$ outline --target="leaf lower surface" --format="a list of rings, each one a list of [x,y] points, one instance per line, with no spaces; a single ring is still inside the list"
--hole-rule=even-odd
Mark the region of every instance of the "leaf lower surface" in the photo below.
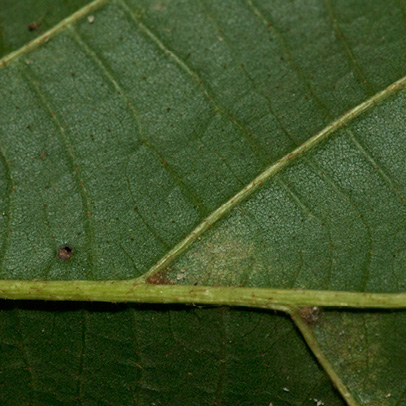
[[[294,150],[346,112],[405,76],[404,8],[401,2],[376,1],[373,6],[350,1],[322,2],[248,1],[157,2],[128,0],[107,2],[91,13],[95,21],[84,18],[63,27],[50,40],[11,59],[0,71],[0,134],[1,278],[25,280],[114,280],[141,277],[203,221],[271,165]],[[288,317],[270,312],[232,308],[202,308],[70,303],[3,302],[1,312],[1,404],[262,405],[345,404]],[[400,89],[337,130],[267,180],[264,184],[224,215],[165,268],[155,272],[161,282],[185,285],[225,286],[393,293],[404,292],[405,283],[405,101],[406,93]],[[324,310],[313,329],[317,343],[354,398],[361,405],[401,405],[406,402],[403,340],[406,324],[403,311],[371,312],[356,310]],[[56,250],[67,243],[74,249],[70,260],[60,261]]]
[[[51,3],[46,0],[26,0],[22,1],[6,0],[0,1],[0,58],[14,51],[15,51],[51,28],[63,18],[68,16],[76,11],[88,3],[86,0],[64,0]]]

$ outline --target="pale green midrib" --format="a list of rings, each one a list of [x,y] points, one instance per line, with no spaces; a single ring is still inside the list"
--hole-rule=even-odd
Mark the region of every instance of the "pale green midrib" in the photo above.
[[[205,219],[190,233],[155,264],[143,275],[135,280],[139,282],[145,282],[152,275],[164,269],[176,258],[182,253],[211,226],[225,215],[256,190],[266,181],[294,160],[327,138],[331,134],[340,128],[344,126],[376,104],[392,95],[406,86],[406,76],[390,85],[367,100],[350,110],[299,146],[294,150],[270,166],[247,185],[229,200],[217,209]]]
[[[0,299],[7,299],[70,301],[130,302],[136,303],[191,304],[237,306],[278,310],[291,313],[291,309],[303,306],[376,309],[397,309],[406,308],[406,293],[373,293],[334,291],[270,289],[266,288],[222,287],[199,286],[155,285],[135,282],[130,280],[116,281],[44,281],[0,280]]]
[[[49,30],[44,33],[28,43],[17,50],[10,53],[6,55],[0,59],[0,68],[5,67],[8,63],[22,55],[34,49],[47,41],[58,33],[62,30],[67,26],[81,19],[96,9],[102,6],[102,5],[109,0],[95,0],[78,10],[61,21]]]

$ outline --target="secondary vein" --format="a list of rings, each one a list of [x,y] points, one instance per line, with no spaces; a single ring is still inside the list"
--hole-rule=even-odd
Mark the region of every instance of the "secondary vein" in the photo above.
[[[336,120],[310,138],[305,142],[273,164],[260,174],[229,200],[222,205],[206,218],[189,234],[154,265],[150,269],[147,273],[136,279],[140,282],[144,282],[152,275],[164,269],[177,257],[182,253],[208,229],[214,224],[255,191],[265,182],[293,161],[320,143],[337,130],[343,127],[379,102],[398,92],[406,86],[406,76],[390,85],[367,100],[348,111]]]
[[[0,59],[0,69],[5,67],[8,63],[22,55],[23,55],[36,48],[46,42],[57,34],[69,25],[81,19],[93,11],[101,7],[107,0],[95,0],[64,19],[45,33],[39,36],[19,49],[6,55]]]

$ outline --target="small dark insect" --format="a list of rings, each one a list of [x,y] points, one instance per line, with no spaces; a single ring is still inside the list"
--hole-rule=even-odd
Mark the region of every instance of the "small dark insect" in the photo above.
[[[65,261],[69,259],[72,256],[73,250],[69,245],[64,245],[58,249],[58,258]]]
[[[40,23],[36,22],[35,22],[28,24],[28,30],[31,31],[38,31],[40,27]]]

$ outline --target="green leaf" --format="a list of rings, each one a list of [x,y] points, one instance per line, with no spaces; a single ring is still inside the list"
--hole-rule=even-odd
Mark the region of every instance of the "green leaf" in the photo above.
[[[63,18],[68,16],[86,4],[87,0],[64,0],[52,3],[46,0],[26,0],[22,1],[6,0],[1,0],[0,5],[0,57],[18,49],[41,34],[49,30]]]
[[[3,301],[1,309],[0,403],[6,405],[92,404],[135,405],[402,405],[405,401],[404,333],[406,212],[405,131],[405,10],[402,2],[375,1],[373,5],[343,1],[188,1],[97,0],[68,16],[81,2],[60,5],[47,20],[49,30],[0,61],[0,254],[1,298],[62,300],[66,302]],[[8,37],[22,44],[30,39],[8,24],[18,7],[0,0],[2,52],[12,51]],[[50,13],[47,2],[35,16]]]

